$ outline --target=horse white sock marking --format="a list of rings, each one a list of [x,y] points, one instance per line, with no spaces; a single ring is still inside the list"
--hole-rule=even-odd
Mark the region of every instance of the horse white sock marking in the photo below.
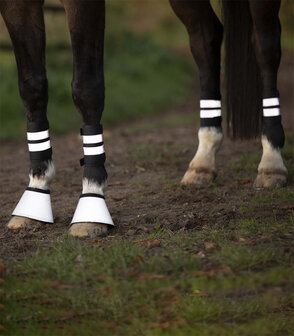
[[[263,152],[262,156],[261,161],[258,167],[258,171],[260,172],[264,171],[265,172],[278,172],[287,174],[287,170],[283,162],[283,160],[279,148],[274,148],[268,140],[266,136],[262,136],[262,140]]]
[[[192,160],[189,167],[194,168],[200,167],[201,168],[206,168],[211,171],[215,171],[216,166],[215,163],[215,157],[216,153],[220,147],[223,138],[223,134],[215,127],[205,127],[199,129],[198,135],[199,141],[199,145],[196,154]]]
[[[265,135],[263,135],[262,138],[263,153],[262,156],[261,161],[258,167],[259,172],[265,171],[263,172],[278,172],[282,173],[287,174],[287,170],[283,162],[282,156],[279,148],[273,147]],[[263,117],[267,118],[280,117],[280,102],[278,97],[269,98],[263,99]]]

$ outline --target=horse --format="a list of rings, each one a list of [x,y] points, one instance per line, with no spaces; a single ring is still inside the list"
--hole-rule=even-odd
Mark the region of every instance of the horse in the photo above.
[[[197,1],[189,0],[169,0],[172,8],[176,15],[185,26],[188,34],[192,55],[199,69],[200,89],[200,127],[198,132],[199,144],[195,155],[190,163],[181,184],[208,185],[216,178],[216,154],[220,147],[223,139],[221,94],[220,90],[221,48],[224,32],[226,32],[226,94],[227,124],[232,138],[250,138],[261,134],[263,152],[254,186],[258,188],[280,187],[286,184],[287,171],[280,152],[285,140],[281,119],[277,76],[281,55],[281,28],[279,18],[280,0],[245,0],[241,1],[223,0],[224,25],[218,18],[208,0]],[[114,225],[104,198],[104,191],[107,185],[107,173],[104,165],[106,157],[103,142],[103,130],[101,119],[104,106],[104,82],[103,57],[105,22],[105,0],[61,0],[65,10],[71,40],[73,60],[72,96],[75,105],[83,120],[82,131],[84,156],[80,164],[84,166],[82,185],[82,192],[75,211],[69,232],[74,237],[93,237],[105,234],[108,228]],[[48,89],[45,64],[45,31],[43,11],[44,0],[0,0],[0,10],[12,41],[18,70],[19,90],[27,115],[27,140],[30,159],[29,184],[16,207],[8,224],[8,228],[14,230],[30,226],[35,222],[53,223],[50,194],[50,185],[55,173],[49,133],[49,124],[46,114],[48,98]]]

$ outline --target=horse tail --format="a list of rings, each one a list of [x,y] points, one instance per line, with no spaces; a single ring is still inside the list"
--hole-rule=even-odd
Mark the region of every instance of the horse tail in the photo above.
[[[262,92],[260,75],[256,58],[253,47],[252,36],[253,25],[248,2],[247,0],[240,1],[238,0],[223,0],[223,7],[225,34],[226,38],[225,47],[226,58],[225,63],[226,87],[226,99],[227,117],[228,133],[234,138],[248,139],[256,136],[260,134],[261,128]]]

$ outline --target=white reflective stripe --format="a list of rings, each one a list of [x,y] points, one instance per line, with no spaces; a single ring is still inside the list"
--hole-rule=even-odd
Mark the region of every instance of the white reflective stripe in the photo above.
[[[84,144],[88,144],[99,143],[103,141],[103,136],[102,134],[99,134],[95,135],[84,135],[83,138],[83,142]]]
[[[219,100],[200,100],[200,108],[221,108],[221,101]]]
[[[267,107],[280,105],[279,98],[265,98],[267,99],[263,99],[263,107]]]
[[[213,110],[200,110],[200,118],[209,118],[220,117],[221,115],[221,110],[217,109]]]
[[[48,140],[48,141],[40,143],[32,144],[28,143],[28,147],[30,152],[34,152],[47,150],[47,149],[51,148],[50,140]]]
[[[268,109],[263,109],[263,115],[264,117],[268,117],[279,116],[280,114],[280,109],[278,108],[266,108]]]
[[[49,130],[44,130],[46,131],[34,132],[27,132],[27,140],[32,141],[45,139],[49,137]]]
[[[102,144],[101,146],[93,147],[83,147],[84,153],[84,155],[99,155],[104,153],[105,151],[104,152],[104,147]]]

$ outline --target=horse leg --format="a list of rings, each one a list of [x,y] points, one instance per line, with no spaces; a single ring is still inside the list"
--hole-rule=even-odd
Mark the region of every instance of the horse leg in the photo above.
[[[105,158],[105,154],[103,144],[102,125],[100,123],[104,106],[104,82],[103,59],[105,17],[105,2],[98,0],[81,1],[63,0],[64,7],[65,7],[72,44],[74,68],[72,87],[73,99],[75,104],[83,119],[84,124],[81,130],[83,135],[84,159],[83,191],[76,210],[69,233],[74,236],[80,237],[89,236],[93,237],[105,233],[109,225],[113,225],[111,218],[104,200],[104,192],[107,182],[107,174],[104,166]]]
[[[13,216],[8,224],[8,228],[15,229],[28,226],[37,221],[48,222],[53,222],[49,190],[49,185],[54,175],[55,171],[52,159],[52,151],[49,136],[49,126],[46,114],[48,97],[47,88],[47,82],[45,66],[45,32],[42,6],[44,0],[32,1],[22,0],[18,1],[0,0],[0,10],[10,34],[13,45],[18,68],[19,84],[19,91],[26,110],[27,118],[27,135],[30,158],[29,186],[14,211]]]
[[[258,169],[258,175],[255,181],[255,188],[272,187],[280,187],[286,185],[287,170],[284,164],[280,151],[284,144],[285,138],[283,128],[281,121],[279,97],[279,93],[277,89],[277,76],[281,55],[281,44],[280,39],[281,31],[279,19],[278,15],[280,6],[280,0],[261,1],[251,0],[249,2],[254,27],[253,34],[256,55],[260,70],[263,88],[263,127],[262,138],[263,154]]]
[[[171,5],[175,13],[183,23],[188,31],[191,50],[199,69],[201,94],[200,92],[200,128],[198,133],[199,145],[196,154],[190,163],[189,167],[182,180],[182,184],[206,184],[213,180],[216,176],[215,156],[222,142],[223,136],[221,125],[221,106],[220,83],[220,49],[222,40],[223,30],[222,25],[215,14],[208,0],[204,1],[178,0],[170,0]]]

